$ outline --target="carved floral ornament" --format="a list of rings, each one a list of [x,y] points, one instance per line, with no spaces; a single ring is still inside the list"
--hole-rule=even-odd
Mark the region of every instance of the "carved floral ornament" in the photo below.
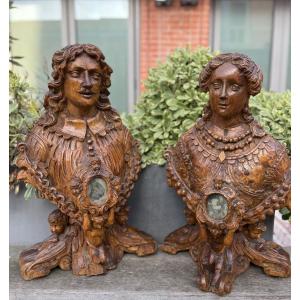
[[[117,267],[125,252],[134,253],[140,256],[155,253],[156,244],[152,237],[127,225],[128,209],[127,200],[140,171],[140,156],[137,143],[123,124],[117,112],[112,108],[108,99],[111,69],[106,63],[100,50],[91,44],[76,44],[64,48],[52,55],[53,79],[48,85],[49,89],[44,101],[45,113],[36,123],[27,136],[25,143],[20,144],[17,165],[19,169],[18,177],[34,186],[41,197],[49,200],[59,208],[49,215],[49,223],[52,234],[48,239],[21,252],[19,261],[22,277],[27,280],[45,276],[55,267],[71,271],[77,275],[98,275]],[[200,289],[223,295],[230,292],[235,278],[249,267],[250,262],[261,266],[268,275],[283,277],[290,276],[290,256],[279,246],[272,242],[263,240],[261,236],[265,229],[264,221],[267,215],[274,215],[274,210],[290,205],[290,160],[283,146],[264,131],[253,118],[248,108],[249,97],[260,92],[262,80],[262,73],[259,67],[244,54],[219,54],[209,62],[200,75],[200,88],[205,92],[209,92],[209,102],[202,116],[193,127],[181,136],[176,145],[166,151],[168,185],[174,187],[185,203],[187,224],[167,236],[161,250],[172,254],[188,250],[198,267],[198,284]]]

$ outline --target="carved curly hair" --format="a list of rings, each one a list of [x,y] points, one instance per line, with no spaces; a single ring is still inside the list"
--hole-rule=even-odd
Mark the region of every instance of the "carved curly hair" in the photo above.
[[[68,223],[68,216],[62,213],[59,209],[56,209],[50,213],[48,217],[48,223],[51,225],[61,225],[66,226]]]
[[[215,70],[220,66],[227,62],[231,63],[237,67],[245,77],[248,83],[248,89],[249,95],[255,96],[260,92],[262,84],[263,79],[263,75],[261,70],[259,66],[247,56],[243,54],[237,53],[225,53],[217,56],[212,59],[204,68],[200,74],[199,78],[200,88],[203,92],[208,92],[209,88],[209,81],[212,74],[214,70]]]
[[[199,82],[200,90],[204,92],[209,92],[209,86],[210,78],[213,72],[220,66],[228,62],[236,66],[245,77],[247,81],[248,85],[248,91],[249,95],[255,96],[260,92],[262,85],[263,79],[263,75],[261,70],[259,66],[252,60],[246,55],[238,53],[225,53],[216,56],[205,66],[200,74],[199,78]],[[243,110],[243,116],[245,120],[249,122],[253,120],[252,116],[247,105]],[[204,110],[203,115],[203,119],[208,119],[211,114],[211,109],[209,105],[207,105]]]
[[[84,53],[95,59],[99,64],[102,71],[101,74],[101,85],[100,96],[96,106],[100,110],[105,110],[110,111],[113,115],[118,114],[111,107],[108,96],[110,94],[108,90],[111,84],[110,76],[112,72],[111,67],[105,62],[105,58],[102,52],[95,46],[91,44],[73,44],[55,52],[52,59],[52,66],[53,70],[52,75],[53,80],[48,83],[48,91],[44,99],[44,106],[46,110],[43,120],[43,126],[46,127],[54,125],[57,121],[58,115],[59,112],[63,111],[66,105],[66,100],[63,93],[63,87],[65,79],[66,68],[68,63],[74,61],[79,56]]]

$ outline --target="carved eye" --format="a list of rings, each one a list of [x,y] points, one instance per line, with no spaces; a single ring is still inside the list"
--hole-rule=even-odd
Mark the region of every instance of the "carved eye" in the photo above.
[[[227,214],[228,210],[228,206],[227,201],[223,195],[215,193],[210,195],[209,196],[207,200],[207,212],[209,216],[213,219],[218,220],[223,219]]]
[[[107,187],[106,183],[103,179],[99,178],[95,178],[91,180],[88,186],[88,196],[93,203],[100,205],[104,203],[107,199]]]
[[[232,91],[239,91],[240,90],[240,86],[237,84],[233,84],[231,87]]]
[[[100,79],[101,76],[100,73],[95,73],[91,76],[93,76],[93,78],[97,80]]]
[[[212,83],[213,90],[214,88],[216,90],[221,88],[221,84],[219,82],[216,82]]]
[[[80,76],[79,72],[75,70],[73,71],[71,71],[70,74],[72,77],[77,78]]]

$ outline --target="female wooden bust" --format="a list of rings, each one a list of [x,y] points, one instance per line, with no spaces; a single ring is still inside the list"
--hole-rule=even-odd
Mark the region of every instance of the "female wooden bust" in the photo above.
[[[98,275],[116,267],[125,252],[135,253],[140,256],[156,252],[156,242],[149,236],[127,225],[128,206],[127,200],[140,171],[140,157],[137,143],[123,124],[117,112],[111,108],[108,98],[109,92],[111,69],[104,61],[104,56],[98,48],[89,44],[75,44],[67,47],[55,53],[52,60],[53,72],[53,79],[49,84],[49,91],[45,98],[44,106],[46,111],[29,133],[24,144],[19,145],[19,154],[16,165],[21,169],[17,178],[22,179],[36,187],[40,196],[53,202],[60,209],[49,216],[50,227],[55,236],[33,246],[20,254],[20,265],[22,277],[27,280],[47,275],[53,267],[58,266],[65,270],[70,269],[77,275]]]
[[[188,224],[172,233],[166,238],[162,250],[174,254],[180,251],[188,250],[198,266],[199,274],[198,283],[201,290],[214,292],[221,295],[230,293],[235,277],[246,270],[251,262],[262,267],[266,274],[274,276],[285,277],[290,275],[290,256],[274,242],[262,240],[261,236],[265,228],[264,221],[267,215],[274,215],[274,210],[290,205],[290,160],[284,147],[263,130],[261,126],[254,120],[248,108],[249,96],[259,94],[263,77],[260,68],[247,56],[235,53],[217,55],[205,67],[200,75],[200,89],[209,93],[209,102],[202,117],[189,131],[182,135],[175,147],[168,149],[166,153],[167,163],[168,182],[184,200],[187,206],[186,213]]]

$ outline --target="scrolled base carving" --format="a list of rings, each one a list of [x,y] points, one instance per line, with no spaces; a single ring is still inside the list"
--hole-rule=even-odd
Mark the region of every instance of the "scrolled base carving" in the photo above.
[[[196,263],[198,268],[198,276],[197,281],[199,289],[203,291],[215,293],[221,295],[230,294],[235,278],[240,274],[246,271],[249,267],[250,263],[260,266],[267,275],[279,277],[289,277],[291,271],[289,254],[278,245],[271,241],[266,241],[262,238],[254,239],[250,238],[247,234],[241,231],[234,234],[233,241],[230,246],[219,245],[197,238],[197,232],[199,238],[199,225],[185,225],[168,235],[164,243],[160,248],[163,251],[171,254],[175,254],[180,251],[184,251],[188,250],[193,259]]]
[[[48,238],[42,242],[36,244],[21,252],[19,259],[20,272],[23,279],[30,280],[46,276],[50,273],[52,269],[58,267],[63,270],[72,270],[74,275],[84,275],[89,276],[103,274],[110,270],[115,269],[125,253],[133,253],[139,256],[145,256],[155,253],[157,249],[156,243],[150,236],[143,232],[124,224],[113,224],[105,231],[105,235],[101,244],[97,247],[91,244],[86,236],[84,231],[81,226],[75,223],[73,224],[68,223],[63,230],[60,228],[54,228],[54,233]]]
[[[185,251],[190,249],[192,245],[194,245],[197,241],[199,237],[199,228],[198,224],[190,225],[192,224],[188,224],[184,226],[183,226],[171,233],[167,236],[164,242],[160,247],[160,250],[170,254],[176,254],[181,251]]]

